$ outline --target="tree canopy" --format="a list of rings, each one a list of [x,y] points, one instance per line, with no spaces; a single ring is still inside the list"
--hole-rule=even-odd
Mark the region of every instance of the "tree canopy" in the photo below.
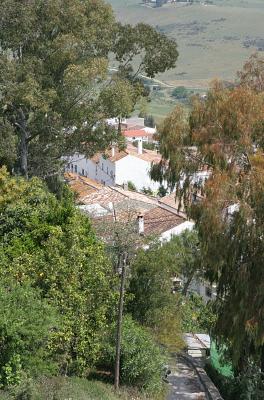
[[[260,363],[260,351],[263,347],[263,254],[263,207],[264,179],[263,158],[264,96],[261,87],[249,84],[256,80],[250,71],[254,70],[254,76],[261,74],[254,69],[256,58],[252,58],[253,66],[246,63],[245,72],[238,85],[228,89],[216,81],[208,93],[207,99],[194,98],[191,112],[187,116],[179,107],[166,119],[161,130],[160,138],[163,161],[155,171],[156,177],[165,176],[171,185],[177,187],[179,195],[183,197],[187,211],[196,221],[204,264],[208,277],[213,281],[218,283],[218,298],[217,302],[218,320],[215,331],[217,336],[229,343],[234,364],[241,370],[251,356]],[[199,202],[192,204],[190,194],[195,190],[192,178],[196,172],[206,170],[210,174]]]
[[[174,66],[178,55],[175,42],[144,23],[134,26],[117,24],[110,6],[100,0],[47,0],[20,1],[12,0],[3,0],[0,5],[0,93],[0,144],[3,139],[11,145],[0,152],[0,164],[6,163],[24,175],[34,175],[45,176],[55,173],[60,165],[61,157],[77,151],[89,155],[108,146],[115,136],[111,129],[104,124],[105,118],[129,114],[136,102],[139,94],[144,92],[143,86],[138,80],[138,74],[143,72],[152,77],[156,74]],[[118,66],[116,74],[120,80],[111,80],[108,71],[110,57],[115,59]],[[114,91],[118,89],[119,103],[116,107],[108,101],[110,87]],[[134,72],[133,68],[135,56],[140,61]]]
[[[28,344],[24,337],[22,346],[20,335],[27,335],[30,341],[29,324],[34,328],[33,336],[40,332],[38,322],[31,319],[39,312],[38,317],[43,324],[43,335],[48,334],[42,342],[42,336],[32,337],[32,346],[40,340],[43,349],[49,350],[49,360],[55,362],[58,371],[67,375],[73,373],[81,375],[97,361],[100,355],[103,336],[114,317],[116,304],[115,279],[112,266],[108,261],[102,243],[96,239],[88,219],[76,210],[71,196],[66,190],[62,200],[57,200],[37,178],[27,182],[21,178],[10,178],[4,168],[0,171],[0,288],[7,279],[13,281],[22,286],[19,291],[14,285],[14,293],[9,299],[2,288],[0,299],[11,302],[24,295],[22,289],[24,285],[29,300],[35,301],[31,318],[29,312],[29,305],[25,300],[24,313],[25,327],[20,326],[14,339],[19,341],[14,346],[14,356],[19,356],[23,369],[27,369],[28,353]],[[57,321],[52,325],[48,322],[45,301],[57,312]],[[3,343],[10,332],[1,330]],[[17,328],[11,316],[9,330]],[[36,289],[35,300],[34,295],[28,286]],[[38,298],[43,299],[43,305]]]

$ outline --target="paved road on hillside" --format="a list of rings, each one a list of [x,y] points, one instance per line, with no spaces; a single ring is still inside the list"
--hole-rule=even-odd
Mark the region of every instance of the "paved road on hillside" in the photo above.
[[[198,377],[192,368],[188,366],[184,359],[180,358],[177,361],[175,366],[171,368],[171,373],[168,378],[170,390],[167,400],[203,400],[207,399],[207,398],[204,392],[201,388]]]

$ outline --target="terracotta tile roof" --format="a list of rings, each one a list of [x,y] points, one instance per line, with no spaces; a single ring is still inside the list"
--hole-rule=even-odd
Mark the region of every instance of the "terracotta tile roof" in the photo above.
[[[144,231],[145,235],[158,235],[179,225],[186,221],[186,219],[179,215],[162,208],[163,207],[157,207],[147,212],[144,216]]]
[[[161,160],[161,155],[155,151],[146,149],[143,149],[143,153],[142,154],[138,154],[138,152],[137,147],[136,147],[129,143],[126,150],[130,155],[134,156],[146,161],[155,163],[159,163]]]
[[[142,154],[138,154],[138,149],[132,143],[128,143],[126,149],[120,151],[116,146],[115,150],[115,154],[116,155],[112,156],[112,151],[113,150],[109,149],[104,153],[106,155],[107,159],[113,162],[119,161],[121,159],[127,156],[128,155],[134,156],[151,163],[151,162],[156,163],[157,163],[161,161],[161,155],[155,151],[146,149],[143,149],[143,150]],[[102,154],[98,153],[92,157],[91,160],[98,164],[101,155]]]
[[[100,190],[93,192],[90,193],[86,196],[82,198],[82,203],[87,204],[99,204],[103,206],[109,206],[109,202],[115,204],[120,202],[127,198],[122,194],[112,189],[111,187],[107,186],[103,186]]]
[[[160,204],[163,204],[175,209],[177,209],[178,203],[177,201],[176,203],[176,197],[175,199],[176,194],[174,193],[172,193],[170,194],[160,198],[159,201]]]
[[[127,125],[126,129],[129,130],[142,130],[146,127],[143,125],[139,125],[127,124]]]
[[[102,188],[103,188],[103,185],[89,178],[81,176],[77,174],[68,172],[64,174],[65,179],[68,183],[73,191],[77,194],[78,198],[78,201],[83,201],[81,200],[92,193],[96,192]]]
[[[122,188],[118,186],[114,186],[116,187],[112,187],[112,189],[124,195],[128,198],[132,200],[139,201],[139,202],[142,201],[142,202],[154,205],[157,205],[158,203],[158,202],[157,198],[138,192],[135,191],[125,190]]]
[[[135,220],[140,213],[144,215],[145,234],[147,235],[160,234],[186,221],[184,218],[176,213],[158,206],[158,200],[150,196],[145,195],[141,193],[125,190],[119,187],[104,186],[89,178],[83,177],[73,173],[65,173],[65,178],[71,188],[78,194],[78,202],[87,205],[97,205],[97,206],[109,208],[109,203],[113,203],[116,210],[118,220],[125,220],[132,215]],[[108,215],[105,217],[100,218],[112,218]]]
[[[139,129],[135,130],[133,129],[131,130],[125,130],[123,133],[124,136],[127,137],[144,137],[142,136],[146,137],[150,135],[143,130],[137,130]]]

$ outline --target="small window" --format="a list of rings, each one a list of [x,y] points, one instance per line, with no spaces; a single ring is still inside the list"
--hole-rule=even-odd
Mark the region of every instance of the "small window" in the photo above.
[[[77,165],[74,166],[75,172],[76,174],[78,170],[77,168]]]
[[[71,170],[72,172],[74,167],[72,163],[71,165]]]
[[[107,166],[107,175],[109,172],[109,170]]]
[[[85,173],[84,169],[82,169],[82,170],[82,174],[84,177]]]

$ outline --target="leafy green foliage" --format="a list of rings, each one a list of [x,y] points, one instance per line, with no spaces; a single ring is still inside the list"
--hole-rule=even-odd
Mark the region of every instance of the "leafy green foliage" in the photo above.
[[[262,66],[263,62],[254,57],[246,65],[240,75],[241,81],[235,88],[226,88],[221,82],[214,82],[206,99],[194,98],[190,115],[185,115],[178,107],[164,122],[160,136],[163,159],[155,172],[156,179],[166,178],[171,185],[176,185],[179,197],[184,199],[185,207],[190,216],[196,221],[203,262],[207,277],[218,284],[218,298],[215,306],[218,317],[215,329],[215,333],[219,340],[228,344],[234,365],[241,373],[252,359],[263,369],[263,278],[263,202],[264,182],[263,139],[264,100],[261,86]],[[192,194],[196,189],[192,181],[193,175],[200,170],[210,171],[210,177],[204,185],[201,201],[192,205]],[[180,181],[184,176],[184,184]]]
[[[209,302],[206,305],[204,301],[199,295],[193,293],[187,297],[183,297],[181,300],[181,314],[182,328],[184,332],[205,333],[211,334],[216,322],[216,315],[213,308],[213,304]]]
[[[115,293],[111,290],[114,283],[111,265],[107,261],[102,244],[96,238],[91,228],[90,221],[76,210],[71,196],[67,189],[61,201],[50,194],[40,181],[34,179],[29,182],[23,180],[8,177],[4,170],[0,170],[0,220],[0,256],[1,266],[0,275],[1,279],[11,277],[22,284],[27,283],[39,289],[42,295],[60,315],[61,324],[57,329],[52,331],[49,343],[50,352],[57,355],[61,372],[82,374],[96,362],[101,349],[101,337],[108,328],[109,318],[115,309]]]
[[[146,115],[144,119],[144,122],[145,126],[154,128],[155,126],[155,121],[153,116],[151,115]]]
[[[177,99],[186,99],[188,95],[188,90],[183,86],[179,86],[172,91],[172,96],[176,98]]]
[[[132,191],[136,191],[137,189],[133,182],[129,181],[128,182],[128,189]]]
[[[121,358],[121,379],[124,384],[135,386],[148,393],[156,394],[162,390],[162,377],[164,368],[165,358],[163,352],[153,340],[150,334],[143,328],[133,321],[131,317],[125,316],[123,324],[122,333]],[[115,341],[115,329],[113,329],[107,338],[101,363],[113,369],[115,354],[115,349],[114,345]]]
[[[179,309],[178,304],[178,297],[172,293],[172,282],[171,278],[179,271],[177,263],[177,255],[168,243],[162,246],[157,243],[152,246],[148,251],[140,250],[132,266],[130,283],[128,291],[129,297],[127,308],[135,320],[149,328],[159,341],[174,351],[182,346],[181,335],[181,326]]]
[[[62,167],[62,157],[77,151],[88,156],[97,151],[104,151],[116,137],[116,133],[105,124],[105,118],[125,116],[131,112],[140,95],[144,93],[144,88],[137,77],[140,71],[152,76],[174,66],[178,55],[175,42],[148,25],[140,24],[134,27],[127,25],[123,26],[117,23],[110,6],[101,0],[35,0],[19,3],[15,0],[3,0],[0,5],[0,40],[1,44],[0,57],[0,128],[5,130],[4,136],[10,143],[11,154],[0,154],[0,163],[6,162],[20,173],[45,177],[57,173]],[[110,81],[108,71],[108,64],[110,57],[117,61],[118,69]],[[138,70],[134,71],[131,64],[135,57],[141,60]],[[18,146],[14,148],[14,139]],[[3,135],[1,131],[0,144]]]
[[[39,291],[30,287],[27,283],[21,285],[11,280],[0,280],[0,343],[2,351],[0,357],[0,383],[4,386],[12,386],[20,383],[26,372],[34,375],[44,373],[56,372],[56,363],[50,353],[49,342],[51,331],[59,329],[59,323],[60,319],[53,307],[49,306],[46,300],[41,299]]]

